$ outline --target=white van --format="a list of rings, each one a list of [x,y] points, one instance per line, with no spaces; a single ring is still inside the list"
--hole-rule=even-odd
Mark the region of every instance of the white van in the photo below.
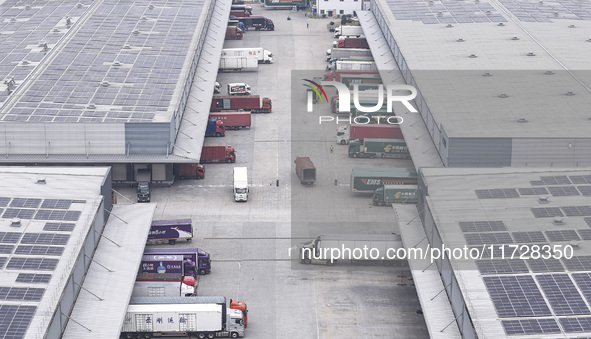
[[[236,202],[242,201],[246,202],[248,198],[249,189],[248,184],[247,167],[234,167],[234,188],[233,190],[234,194],[234,198]]]
[[[251,88],[248,84],[244,83],[229,83],[227,86],[228,95],[250,95],[251,93]]]

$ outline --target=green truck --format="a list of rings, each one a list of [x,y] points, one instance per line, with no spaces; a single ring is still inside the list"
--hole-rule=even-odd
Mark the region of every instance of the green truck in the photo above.
[[[410,155],[408,148],[404,139],[394,139],[372,138],[365,138],[364,141],[357,139],[350,141],[348,152],[349,157],[358,158],[374,158],[378,157],[382,158],[405,159],[410,159]]]
[[[378,188],[374,191],[373,199],[372,201],[374,206],[384,206],[389,205],[393,203],[417,203],[417,185],[385,185]]]
[[[265,0],[264,2],[264,6],[266,7],[285,8],[291,8],[296,7],[300,9],[303,9],[309,7],[309,0],[299,0],[301,1],[293,0]]]
[[[372,193],[378,188],[384,185],[417,185],[417,171],[413,168],[353,168],[351,173],[350,184],[351,192]]]
[[[377,90],[377,84],[382,84],[381,78],[379,74],[347,74],[345,73],[340,75],[340,82],[352,88],[351,84],[356,83],[371,83],[376,85],[375,87]]]

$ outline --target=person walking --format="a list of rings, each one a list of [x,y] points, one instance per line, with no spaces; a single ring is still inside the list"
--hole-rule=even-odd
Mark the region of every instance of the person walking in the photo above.
[[[307,28],[309,28],[309,23],[307,23]]]
[[[334,147],[333,149],[333,145],[331,145],[330,148],[330,152],[333,153]]]

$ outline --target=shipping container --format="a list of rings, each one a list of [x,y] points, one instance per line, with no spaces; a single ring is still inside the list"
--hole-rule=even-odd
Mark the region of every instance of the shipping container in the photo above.
[[[251,127],[251,111],[224,111],[222,112],[210,112],[209,118],[215,119],[223,121],[226,130],[230,129],[237,130]]]
[[[348,144],[352,140],[358,139],[363,140],[366,138],[375,138],[398,139],[404,139],[399,125],[395,124],[353,124],[349,125],[342,125],[337,130],[337,144]]]
[[[316,169],[309,157],[296,157],[295,163],[296,167],[296,173],[300,180],[301,184],[308,185],[313,184],[316,180]]]
[[[200,163],[208,163],[223,162],[232,163],[236,161],[236,157],[234,148],[230,145],[216,144],[210,144],[206,145],[203,145],[201,154]]]
[[[272,112],[272,101],[268,98],[263,98],[261,103],[261,98],[257,95],[252,95],[248,96],[214,96],[211,103],[210,112],[215,112],[232,110],[230,111],[240,110],[251,111],[251,113],[268,113]]]

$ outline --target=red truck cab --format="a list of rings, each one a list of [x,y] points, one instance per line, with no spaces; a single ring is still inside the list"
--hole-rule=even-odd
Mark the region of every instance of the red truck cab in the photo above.
[[[244,302],[233,299],[230,299],[230,309],[234,309],[241,310],[243,315],[244,321],[244,326],[247,327],[247,317],[248,311],[247,306]]]

